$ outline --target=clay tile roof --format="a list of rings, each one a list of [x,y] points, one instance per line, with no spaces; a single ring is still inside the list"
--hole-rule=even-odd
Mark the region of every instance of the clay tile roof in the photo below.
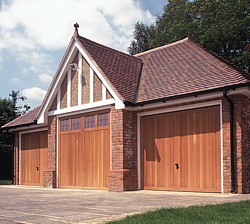
[[[9,128],[13,127],[20,126],[27,124],[27,125],[29,124],[33,124],[35,121],[37,117],[39,109],[40,109],[40,106],[37,107],[30,111],[20,116],[6,124],[1,127],[2,128]]]
[[[130,102],[134,102],[137,92],[138,83],[140,78],[142,63],[140,59],[135,57],[118,51],[102,45],[92,41],[80,36],[77,37],[83,48],[85,48],[90,57],[94,60],[95,64],[101,71],[109,84],[115,88],[122,99]]]
[[[240,84],[249,83],[250,78],[248,74],[233,67],[224,61],[203,49],[188,38],[187,38],[180,41],[135,55],[137,57],[142,60],[144,64],[139,89],[138,98],[137,102],[141,102],[191,93],[226,87]]]

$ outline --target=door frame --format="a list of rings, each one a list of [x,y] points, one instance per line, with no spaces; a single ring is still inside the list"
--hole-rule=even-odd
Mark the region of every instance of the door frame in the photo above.
[[[92,108],[92,107],[83,110],[79,110],[68,112],[69,111],[61,113],[55,115],[56,123],[56,188],[59,188],[59,160],[58,156],[59,150],[59,121],[61,118],[74,116],[77,115],[87,114],[89,113],[101,111],[106,110],[110,110],[109,114],[110,122],[111,120],[111,106],[110,104],[108,105],[100,106]],[[110,135],[110,166],[111,164],[111,134]],[[111,123],[110,124],[110,133],[111,133]]]
[[[138,174],[138,190],[142,190],[142,179],[141,174],[142,176],[141,167],[141,151],[140,136],[141,132],[140,128],[141,122],[141,117],[145,116],[154,115],[173,112],[182,111],[193,109],[202,108],[212,106],[219,106],[220,108],[220,138],[221,150],[220,148],[221,154],[221,193],[225,192],[224,191],[223,186],[223,138],[222,117],[222,100],[215,100],[213,101],[205,102],[201,103],[197,103],[189,105],[180,106],[176,106],[169,108],[159,109],[141,112],[140,111],[137,115],[137,154]]]
[[[48,131],[48,128],[47,127],[45,128],[34,129],[30,130],[20,131],[18,134],[19,139],[18,140],[18,150],[19,154],[18,159],[19,168],[18,173],[18,185],[21,185],[21,170],[22,166],[21,161],[22,151],[21,153],[22,147],[22,135],[25,134],[33,133],[37,132]]]
[[[107,106],[95,108],[92,108],[88,110],[72,112],[73,113],[66,113],[60,114],[56,116],[56,188],[59,188],[59,142],[60,132],[59,128],[60,124],[59,123],[61,119],[69,117],[70,118],[80,115],[81,117],[89,114],[96,114],[104,112],[108,112],[109,122],[109,129],[108,127],[109,133],[109,166],[111,169],[112,159],[112,153],[111,146],[112,142],[111,135],[111,105],[109,105]]]

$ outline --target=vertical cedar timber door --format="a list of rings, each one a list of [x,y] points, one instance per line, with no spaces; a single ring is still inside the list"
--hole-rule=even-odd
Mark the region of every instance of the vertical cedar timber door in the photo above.
[[[141,155],[142,185],[143,189],[160,190],[189,191],[206,192],[221,192],[221,159],[220,136],[220,106],[213,106],[204,108],[147,116],[141,118]]]
[[[71,117],[63,118],[59,120],[59,147],[58,151],[59,183],[59,187],[64,188],[107,189],[108,176],[110,156],[110,146],[109,142],[110,137],[109,130],[109,113],[105,111],[97,113],[87,114]]]
[[[48,134],[47,130],[42,132],[38,132],[34,133],[23,134],[21,140],[21,184],[26,185],[40,186],[43,185],[43,174],[44,170],[47,170],[48,164]]]

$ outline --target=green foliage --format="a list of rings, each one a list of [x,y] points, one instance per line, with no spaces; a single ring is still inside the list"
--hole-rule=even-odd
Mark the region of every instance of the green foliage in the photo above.
[[[196,0],[192,1],[188,0],[169,0],[164,9],[163,15],[158,17],[155,24],[148,26],[139,22],[135,25],[134,38],[128,50],[130,54],[134,54],[153,48],[179,40],[189,36],[205,48],[215,53],[234,64],[249,72],[250,70],[250,52],[244,49],[245,45],[250,42],[250,5],[248,0]]]
[[[24,101],[26,98],[20,95],[19,91],[12,91],[9,95],[10,98],[0,99],[0,127],[7,123],[16,118],[27,111],[31,108],[27,105],[22,106],[18,106],[19,101]],[[8,133],[4,132],[0,132],[0,150],[2,151],[6,151],[11,150],[12,140],[12,135]]]
[[[13,182],[11,180],[0,180],[0,185],[9,185]]]
[[[142,52],[147,50],[150,49],[149,42],[151,34],[151,28],[146,25],[145,24],[141,22],[138,22],[135,24],[134,37],[136,40],[137,41],[133,40],[131,43],[131,45],[128,49],[129,53],[132,55],[136,54],[138,52]]]
[[[13,90],[12,91],[10,95],[9,93],[9,97],[12,97],[9,100],[11,101],[12,107],[12,111],[14,118],[15,118],[21,115],[22,114],[26,113],[30,108],[30,106],[26,104],[22,106],[23,105],[18,105],[18,102],[23,101],[25,101],[27,98],[23,96],[20,96],[20,92],[18,90],[17,92]]]
[[[114,224],[137,223],[135,224],[141,223],[145,224],[172,223],[180,224],[184,223],[188,224],[199,223],[250,223],[250,201],[244,201],[240,202],[228,203],[217,205],[197,206],[185,208],[178,208],[162,209],[151,212],[147,212],[139,215],[130,216],[120,221],[108,222]]]

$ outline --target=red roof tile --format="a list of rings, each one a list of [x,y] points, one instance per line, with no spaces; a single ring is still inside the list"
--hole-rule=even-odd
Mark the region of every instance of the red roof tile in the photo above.
[[[234,68],[230,65],[217,57],[208,52],[187,38],[180,41],[135,55],[135,56],[141,59],[144,63],[142,73],[139,89],[138,100],[137,102],[140,102],[164,98],[196,92],[205,91],[213,89],[247,83],[249,83],[249,74],[240,71]]]
[[[30,111],[20,116],[6,124],[1,127],[2,128],[9,128],[18,126],[27,124],[31,124],[34,123],[37,118],[38,112],[40,108],[40,106],[37,107]]]
[[[205,91],[209,91],[227,87],[241,85],[250,85],[250,74],[246,73],[235,68],[221,59],[208,52],[187,38],[180,41],[144,52],[134,56],[131,56],[94,42],[78,35],[74,35],[58,69],[42,105],[48,100],[48,95],[52,91],[52,87],[57,79],[62,65],[74,40],[78,42],[112,88],[122,100],[134,103],[140,103],[165,98],[179,96]],[[33,110],[23,115],[3,126],[2,128],[7,128],[32,123],[36,120],[41,107],[38,107]]]
[[[142,62],[140,59],[135,57],[118,51],[102,45],[92,41],[80,36],[77,37],[83,48],[85,48],[90,57],[94,60],[95,64],[101,71],[109,84],[115,88],[114,90],[118,92],[118,96],[121,95],[122,99],[130,102],[134,102],[136,96],[138,84],[140,77]]]

